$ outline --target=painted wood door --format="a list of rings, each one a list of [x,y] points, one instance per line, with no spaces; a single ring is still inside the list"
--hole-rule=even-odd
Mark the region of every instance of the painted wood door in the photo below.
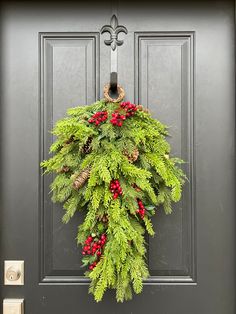
[[[139,314],[144,312],[163,314],[235,314],[235,166],[234,141],[235,137],[234,28],[234,1],[172,1],[133,3],[125,1],[113,2],[31,1],[3,1],[1,13],[1,216],[1,260],[25,260],[25,286],[2,286],[2,298],[25,298],[25,314],[64,314],[87,313],[114,314],[127,313]],[[110,67],[110,48],[103,43],[107,35],[100,35],[101,26],[109,24],[112,13],[117,14],[120,23],[128,28],[128,35],[121,35],[125,42],[118,50],[118,78],[126,93],[126,99],[147,106],[156,118],[170,126],[172,152],[188,162],[183,166],[190,181],[185,185],[183,200],[177,204],[172,215],[166,217],[161,208],[154,219],[156,234],[155,239],[148,239],[148,263],[151,276],[146,282],[143,293],[125,304],[116,304],[113,292],[108,292],[101,303],[96,304],[87,292],[88,284],[80,267],[81,254],[75,240],[77,225],[82,221],[79,213],[67,226],[61,223],[62,207],[51,203],[49,192],[50,176],[42,178],[39,169],[39,161],[47,157],[52,138],[49,132],[56,120],[64,116],[66,109],[78,105],[87,105],[102,97],[103,85],[109,81]],[[3,262],[1,269],[3,279]]]

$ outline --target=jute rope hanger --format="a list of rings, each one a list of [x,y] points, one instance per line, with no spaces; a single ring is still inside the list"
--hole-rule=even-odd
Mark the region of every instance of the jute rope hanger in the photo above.
[[[124,98],[125,96],[125,92],[123,88],[119,85],[117,85],[117,87],[118,97],[116,98],[112,98],[109,93],[110,89],[110,84],[106,84],[104,87],[104,97],[106,102],[110,102],[115,103],[121,102]]]

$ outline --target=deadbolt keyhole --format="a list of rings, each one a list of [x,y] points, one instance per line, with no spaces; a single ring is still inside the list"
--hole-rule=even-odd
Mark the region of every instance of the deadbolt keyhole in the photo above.
[[[16,281],[20,278],[21,274],[20,270],[16,267],[14,266],[12,266],[8,268],[6,274],[6,278],[10,281]]]

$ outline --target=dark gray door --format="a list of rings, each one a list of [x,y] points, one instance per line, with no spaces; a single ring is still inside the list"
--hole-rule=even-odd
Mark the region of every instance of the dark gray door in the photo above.
[[[129,4],[125,1],[114,2],[30,1],[7,1],[2,3],[1,18],[1,163],[1,272],[4,260],[25,260],[25,286],[2,286],[2,298],[25,298],[25,314],[74,314],[81,313],[118,314],[122,313],[195,314],[235,314],[235,161],[234,146],[235,142],[234,47],[234,1],[158,1]],[[185,169],[190,181],[185,185],[183,200],[177,204],[172,215],[166,217],[160,209],[154,221],[157,236],[149,240],[148,261],[151,276],[146,282],[143,293],[127,303],[117,305],[112,292],[107,293],[103,302],[96,304],[87,292],[87,282],[80,267],[80,251],[75,242],[76,228],[81,219],[78,214],[68,226],[61,223],[62,207],[53,205],[48,194],[51,177],[40,178],[39,169],[39,160],[47,157],[48,148],[52,141],[49,131],[57,119],[62,117],[68,107],[89,104],[101,97],[104,84],[109,81],[110,63],[110,49],[103,44],[107,35],[99,35],[100,28],[109,22],[113,13],[118,14],[119,22],[127,27],[129,33],[124,37],[124,45],[118,49],[118,68],[119,82],[126,90],[126,99],[149,107],[154,116],[170,126],[171,138],[174,153],[186,160]]]

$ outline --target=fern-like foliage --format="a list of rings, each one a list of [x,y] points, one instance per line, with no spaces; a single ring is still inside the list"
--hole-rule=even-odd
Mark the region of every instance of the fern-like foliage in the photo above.
[[[106,289],[116,289],[116,300],[121,302],[132,298],[132,291],[139,294],[142,290],[144,280],[149,274],[145,259],[146,249],[144,235],[146,230],[151,237],[154,233],[151,217],[159,206],[163,206],[167,215],[172,211],[171,204],[180,200],[185,176],[179,165],[182,161],[177,158],[170,158],[170,146],[166,139],[168,134],[166,126],[152,118],[141,106],[132,105],[135,110],[132,115],[126,115],[128,111],[119,103],[106,103],[102,100],[88,106],[69,109],[67,117],[57,122],[52,132],[56,136],[56,140],[52,145],[50,151],[53,155],[50,159],[42,161],[41,166],[48,173],[55,173],[51,186],[53,202],[61,202],[65,211],[63,222],[68,223],[77,210],[85,212],[85,220],[78,228],[77,241],[84,246],[93,244],[96,248],[90,252],[84,247],[84,255],[83,264],[89,268],[85,273],[91,280],[89,292],[93,294],[96,301],[101,301]],[[111,188],[111,180],[118,180],[121,193],[116,196]],[[111,122],[114,113],[124,117],[120,126]],[[97,112],[106,112],[107,117],[98,123],[94,120]],[[89,173],[82,183],[78,179],[81,173]],[[129,158],[135,150],[139,152],[135,159]]]

